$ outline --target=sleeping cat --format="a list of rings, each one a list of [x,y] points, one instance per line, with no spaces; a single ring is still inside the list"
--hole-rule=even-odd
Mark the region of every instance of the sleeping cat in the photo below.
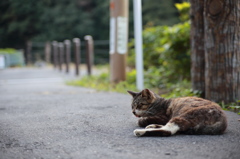
[[[138,129],[134,130],[134,136],[170,136],[175,134],[179,132],[190,134],[205,134],[209,135],[222,134],[227,127],[227,121],[226,117],[224,113],[219,105],[213,102],[201,98],[193,97],[184,97],[169,99],[165,99],[160,97],[148,89],[145,89],[138,93],[130,91],[127,92],[133,97],[132,106],[132,111],[135,116],[140,118],[137,124],[141,127],[145,127],[145,129]]]

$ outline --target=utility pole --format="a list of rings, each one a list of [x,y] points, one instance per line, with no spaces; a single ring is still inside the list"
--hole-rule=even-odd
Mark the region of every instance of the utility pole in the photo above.
[[[128,0],[110,0],[110,81],[113,83],[118,83],[118,82],[126,80],[126,55],[128,51],[127,42],[128,44],[128,15],[129,5]]]

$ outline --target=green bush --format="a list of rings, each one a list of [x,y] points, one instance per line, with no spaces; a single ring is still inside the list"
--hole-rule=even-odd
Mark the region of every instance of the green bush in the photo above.
[[[176,3],[175,6],[178,10],[180,14],[180,17],[179,17],[181,21],[184,21],[182,22],[190,20],[189,15],[190,3],[188,2],[184,2],[182,3]]]
[[[233,111],[234,112],[239,114],[240,116],[240,100],[238,100],[235,102],[226,104],[223,102],[219,103],[220,106],[225,110]]]
[[[0,49],[0,54],[12,54],[17,52],[18,51],[12,48],[6,48],[4,49]]]
[[[4,61],[5,61],[4,65],[6,65],[3,67],[9,67],[24,66],[24,56],[22,51],[21,50],[17,50],[10,48],[6,48],[4,49],[0,49],[0,54],[4,56]]]
[[[157,88],[165,87],[167,83],[176,83],[182,80],[190,80],[190,21],[185,22],[181,23],[171,26],[163,26],[151,27],[144,29],[143,34],[144,69],[145,71],[145,86],[154,87],[159,87]],[[132,41],[128,44],[130,48],[128,60],[128,64],[130,67],[134,67],[135,56],[135,52],[133,47],[134,41]],[[187,11],[186,11],[189,6],[184,3],[182,4],[178,4],[178,8],[180,8],[181,17],[184,16],[183,20],[187,20],[188,15],[186,15]]]

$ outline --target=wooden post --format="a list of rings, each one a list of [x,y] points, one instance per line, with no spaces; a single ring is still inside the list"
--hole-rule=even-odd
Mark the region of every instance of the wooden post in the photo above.
[[[26,55],[26,64],[29,65],[31,64],[32,60],[32,52],[31,54],[32,48],[32,42],[31,41],[27,41]]]
[[[70,60],[71,48],[71,44],[70,40],[66,40],[64,41],[65,47],[64,51],[65,49],[65,57],[66,69],[66,73],[69,73],[69,66]]]
[[[126,56],[128,49],[127,45],[128,41],[128,0],[111,0],[110,3],[110,79],[112,83],[118,83],[118,82],[126,80]]]
[[[46,63],[50,63],[50,62],[51,58],[50,60],[51,52],[51,44],[48,42],[46,42],[45,47],[45,61]]]
[[[57,68],[58,62],[58,55],[57,57],[58,53],[58,45],[57,41],[53,41],[52,44],[52,46],[53,50],[52,48],[53,52],[53,60],[54,68]]]
[[[58,45],[59,53],[58,58],[59,56],[59,70],[62,71],[63,58],[64,46],[62,42],[59,42]]]
[[[79,68],[80,62],[80,48],[81,42],[79,38],[74,38],[73,41],[74,45],[74,49],[75,61],[75,72],[76,76],[78,76],[80,72]]]
[[[91,75],[92,71],[92,67],[94,62],[94,47],[93,40],[92,36],[88,35],[87,34],[84,38],[86,42],[85,45],[86,43],[86,59],[87,69],[88,75]]]

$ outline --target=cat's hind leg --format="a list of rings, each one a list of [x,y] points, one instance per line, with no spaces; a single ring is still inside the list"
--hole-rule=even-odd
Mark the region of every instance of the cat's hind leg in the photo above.
[[[142,136],[170,136],[176,133],[180,128],[177,124],[173,123],[169,123],[171,122],[167,123],[166,125],[159,128],[152,128],[142,129],[138,129],[134,130],[134,135],[139,137]]]
[[[159,128],[163,127],[163,125],[155,124],[151,124],[147,126],[146,125],[145,129],[154,128]]]
[[[170,136],[171,134],[171,132],[169,131],[162,130],[159,128],[151,128],[147,129],[138,129],[134,130],[134,135],[139,137],[142,136]]]

